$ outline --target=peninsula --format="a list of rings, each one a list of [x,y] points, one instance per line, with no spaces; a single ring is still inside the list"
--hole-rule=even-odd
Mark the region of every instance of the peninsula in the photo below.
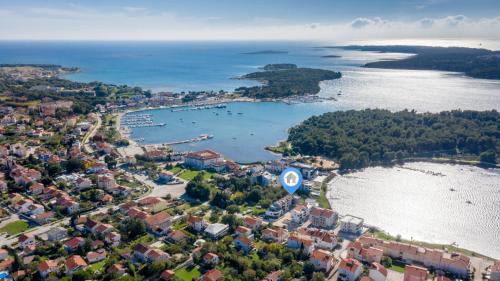
[[[373,68],[399,69],[422,70],[434,70],[460,72],[470,77],[488,79],[500,79],[500,51],[493,51],[485,49],[476,48],[454,47],[407,46],[400,45],[388,46],[365,46],[353,45],[340,47],[347,50],[355,50],[415,54],[405,59],[395,60],[387,60],[368,63],[363,66]]]
[[[368,109],[360,111],[339,111],[311,117],[299,125],[290,129],[288,140],[291,144],[295,152],[305,155],[317,155],[329,157],[339,162],[342,169],[360,168],[380,164],[390,164],[396,161],[414,157],[432,158],[437,156],[460,157],[469,156],[486,165],[495,165],[497,154],[500,150],[500,143],[496,136],[499,132],[497,124],[500,120],[500,114],[496,111],[463,111],[459,110],[437,113],[426,113],[422,114],[407,110],[393,113],[387,110],[373,109]]]

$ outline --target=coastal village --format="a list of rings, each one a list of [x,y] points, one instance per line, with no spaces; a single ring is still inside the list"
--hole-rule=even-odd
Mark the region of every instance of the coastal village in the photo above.
[[[319,157],[294,156],[268,162],[244,165],[235,162],[212,150],[175,152],[169,144],[142,145],[128,137],[130,126],[163,126],[141,112],[125,113],[150,107],[197,108],[208,106],[220,106],[227,101],[227,93],[206,92],[201,93],[161,93],[148,96],[136,95],[98,105],[88,114],[75,113],[73,100],[45,98],[36,103],[15,99],[20,106],[0,105],[0,280],[200,280],[204,281],[243,280],[285,281],[292,280],[395,281],[500,280],[500,261],[451,247],[427,245],[390,236],[350,214],[339,214],[326,198],[326,185],[335,175],[337,164]],[[294,167],[300,171],[305,180],[297,193],[289,194],[280,186],[279,175],[287,167]],[[22,71],[18,69],[9,78],[29,80],[38,75],[50,76],[50,72]],[[37,89],[63,95],[67,90],[63,88],[44,87]],[[76,90],[90,96],[97,95],[91,87]],[[14,99],[7,92],[4,99]]]

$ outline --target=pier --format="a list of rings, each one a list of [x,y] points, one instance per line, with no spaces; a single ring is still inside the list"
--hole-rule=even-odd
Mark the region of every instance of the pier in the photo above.
[[[203,134],[197,137],[185,140],[176,141],[159,144],[156,145],[159,146],[168,146],[172,145],[189,143],[198,142],[208,140],[213,138],[214,137],[213,135]]]

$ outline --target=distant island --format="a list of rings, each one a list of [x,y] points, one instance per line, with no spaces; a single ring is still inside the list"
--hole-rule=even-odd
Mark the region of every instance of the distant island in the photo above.
[[[250,55],[254,55],[271,54],[284,54],[288,53],[288,51],[274,50],[263,50],[261,51],[245,52],[241,54]]]
[[[326,55],[322,56],[322,58],[341,58],[341,56],[339,55]]]
[[[384,52],[404,53],[413,54],[415,55],[404,59],[396,60],[388,60],[373,62],[365,64],[365,67],[374,68],[399,69],[422,70],[437,70],[444,71],[461,72],[470,77],[488,79],[500,79],[500,51],[493,51],[485,49],[476,48],[454,47],[405,46],[400,45],[388,46],[363,46],[354,45],[350,46],[339,47],[348,50],[354,50]]]
[[[247,97],[262,99],[269,99],[282,98],[294,96],[312,95],[316,94],[320,91],[319,82],[326,80],[340,79],[342,73],[328,70],[307,68],[300,68],[293,64],[270,64],[263,67],[265,71],[250,73],[239,78],[259,81],[265,84],[261,86],[247,87],[238,87],[235,91]]]
[[[435,157],[453,157],[476,161],[485,165],[494,165],[500,152],[500,142],[497,137],[500,132],[500,113],[496,111],[447,111],[439,113],[426,113],[422,114],[407,110],[394,113],[388,110],[372,109],[357,111],[339,111],[311,117],[300,124],[290,129],[288,140],[292,150],[290,153],[325,156],[339,162],[342,169],[361,168],[381,164],[390,164],[395,161],[418,157],[428,158]]]

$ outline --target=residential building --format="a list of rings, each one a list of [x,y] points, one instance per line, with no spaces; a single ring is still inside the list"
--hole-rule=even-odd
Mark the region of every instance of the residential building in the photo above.
[[[94,263],[104,260],[107,256],[107,254],[106,250],[102,249],[100,249],[96,251],[89,251],[86,256],[87,261],[91,264]]]
[[[73,256],[68,257],[65,262],[66,272],[68,274],[72,274],[76,271],[85,269],[87,267],[87,263],[85,262],[81,256],[77,255],[73,255]]]
[[[204,232],[211,238],[214,239],[218,239],[226,235],[229,229],[229,225],[218,223],[212,223],[214,224],[210,224],[205,228]]]
[[[196,169],[207,169],[219,162],[221,162],[224,160],[222,156],[218,153],[211,150],[201,150],[203,151],[192,152],[188,153],[185,157],[184,161],[185,165]]]
[[[429,272],[426,268],[418,266],[412,265],[407,265],[405,266],[404,275],[404,281],[427,281],[429,273]]]
[[[333,255],[331,252],[320,249],[317,249],[312,252],[310,259],[310,262],[314,265],[317,270],[321,270],[326,272],[330,272],[330,270],[334,267],[335,263],[335,259]]]
[[[40,262],[38,266],[38,271],[40,275],[42,278],[46,278],[50,273],[59,271],[58,270],[58,265],[57,261],[53,260],[47,260]]]
[[[244,236],[238,236],[234,241],[235,247],[236,249],[244,251],[246,253],[248,253],[253,247],[253,242],[248,237]]]
[[[245,216],[243,220],[243,225],[251,229],[253,230],[251,231],[255,231],[260,228],[263,222],[263,221],[261,218],[253,216]]]
[[[210,270],[202,276],[202,281],[222,281],[223,279],[223,274],[220,270],[216,269],[211,269],[213,270]]]
[[[77,250],[77,249],[85,244],[85,239],[81,237],[74,237],[64,243],[64,249],[69,252],[73,252]]]
[[[274,228],[276,229],[271,228],[267,228],[262,231],[261,239],[265,240],[269,240],[278,243],[283,243],[288,240],[289,235],[288,230],[287,230],[283,228]]]
[[[287,246],[288,248],[297,249],[303,249],[306,254],[311,255],[315,248],[314,244],[314,240],[309,237],[310,236],[300,234],[298,233],[292,233],[289,237],[287,241]]]
[[[439,270],[451,273],[464,278],[469,275],[471,266],[470,258],[460,253],[451,253],[436,249],[431,249],[425,248],[415,245],[403,243],[395,241],[387,241],[367,235],[363,235],[358,240],[364,248],[375,247],[383,250],[383,254],[395,259],[399,259],[408,264],[416,263]]]
[[[297,205],[291,212],[291,219],[293,223],[297,224],[301,224],[307,220],[309,216],[309,210],[306,206],[302,205]]]
[[[360,234],[362,231],[363,224],[364,220],[361,218],[349,215],[346,215],[340,220],[341,230],[343,232],[354,234]]]
[[[250,228],[243,226],[238,226],[235,231],[235,234],[239,236],[251,237],[252,235],[252,230]]]
[[[193,215],[188,218],[188,224],[190,228],[197,232],[201,232],[202,231],[206,228],[207,224],[204,220],[203,217],[195,216],[194,217]]]
[[[275,271],[271,272],[263,279],[260,281],[282,281],[282,271]]]
[[[46,233],[48,242],[49,241],[60,241],[67,237],[67,230],[63,227],[59,226],[49,229]]]
[[[203,262],[206,264],[214,265],[219,263],[219,256],[213,253],[210,253],[210,252],[206,254],[205,255],[203,258]]]
[[[357,260],[355,259],[349,258],[347,259],[342,259],[339,266],[338,270],[339,274],[339,279],[343,281],[353,281],[357,280],[362,273],[363,271],[363,267],[361,263]]]
[[[22,249],[26,248],[28,246],[32,246],[36,245],[36,241],[34,235],[27,233],[28,234],[23,234],[18,237],[18,240],[19,248]]]
[[[338,218],[338,214],[334,211],[333,210],[316,207],[312,207],[309,213],[309,219],[311,223],[312,226],[320,228],[324,228],[329,229],[334,227],[336,223]]]
[[[172,280],[174,278],[175,274],[176,273],[172,270],[167,269],[165,270],[164,270],[160,276],[160,279],[166,281]]]

